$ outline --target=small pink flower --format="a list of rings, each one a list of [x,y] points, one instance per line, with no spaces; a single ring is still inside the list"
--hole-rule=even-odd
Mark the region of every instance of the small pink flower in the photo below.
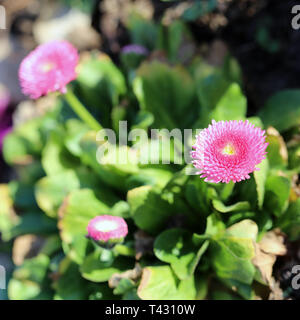
[[[217,122],[213,120],[211,125],[207,128],[201,131],[196,138],[196,142],[191,153],[192,158],[194,159],[193,164],[199,171],[200,177],[205,179],[206,182],[212,182],[217,183],[222,182],[229,183],[230,181],[237,182],[250,178],[249,174],[254,171],[259,170],[256,166],[265,158],[267,144],[265,141],[265,131],[253,125],[248,121],[223,121]]]
[[[134,53],[134,54],[147,56],[149,53],[148,49],[143,46],[136,44],[130,44],[122,48],[121,52],[123,53],[121,54],[130,54]]]
[[[88,233],[88,237],[96,241],[102,241],[106,242],[109,240],[124,238],[128,233],[128,229],[127,224],[123,218],[119,217],[112,216],[106,215],[98,216],[91,220],[88,225],[87,229]]]
[[[51,92],[60,91],[64,94],[66,91],[66,85],[77,78],[76,69],[79,59],[78,51],[69,43],[65,41],[54,41],[39,46],[26,57],[22,62],[19,71],[19,77],[23,93],[33,99],[36,99]]]

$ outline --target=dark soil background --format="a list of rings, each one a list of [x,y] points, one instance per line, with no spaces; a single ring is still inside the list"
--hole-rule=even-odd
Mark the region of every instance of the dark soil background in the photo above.
[[[223,8],[209,15],[207,19],[189,23],[190,28],[194,37],[199,44],[210,43],[218,39],[223,40],[228,46],[232,55],[237,58],[242,68],[246,93],[249,101],[249,115],[253,115],[264,103],[266,99],[276,92],[283,89],[300,87],[300,30],[294,30],[291,25],[293,16],[291,12],[293,6],[299,4],[300,1],[264,0],[233,0],[226,3]],[[93,13],[93,27],[101,34],[103,41],[102,49],[117,61],[118,57],[118,48],[130,43],[128,34],[124,25],[120,22],[116,36],[112,38],[101,29],[101,20],[105,14],[100,8],[103,0],[98,0]],[[170,2],[163,2],[159,0],[152,0],[155,10],[154,17],[159,20],[167,10],[178,4]],[[227,22],[225,26],[218,27],[218,21],[222,16],[226,18]],[[266,35],[262,34],[261,29],[266,30]],[[271,44],[266,47],[266,43]]]
[[[249,115],[253,115],[264,103],[266,99],[276,92],[283,89],[300,87],[300,30],[293,30],[291,23],[293,16],[291,10],[294,5],[300,4],[300,0],[219,0],[219,8],[204,18],[188,23],[193,36],[199,45],[212,43],[216,40],[221,40],[225,42],[233,56],[237,58],[242,68],[244,80],[244,87],[249,103]],[[35,21],[38,17],[43,1],[28,0],[0,1],[0,3],[6,3],[9,8],[9,31],[11,36],[18,40],[27,51],[32,49],[36,44],[33,37],[32,28]],[[103,3],[108,0],[96,0],[92,14],[92,28],[101,35],[101,42],[89,44],[91,48],[97,47],[111,56],[117,63],[120,49],[131,41],[121,18],[122,12],[118,13],[117,6],[115,10],[117,15],[112,18],[118,19],[118,14],[120,15],[116,30],[110,30],[104,27],[107,22],[107,16],[111,14],[103,9]],[[164,2],[160,0],[151,0],[154,11],[153,18],[159,20],[170,9],[176,6],[181,2]],[[116,0],[114,3],[141,2],[145,0]],[[223,19],[227,20],[225,24],[218,23]],[[20,50],[17,46],[15,50]]]

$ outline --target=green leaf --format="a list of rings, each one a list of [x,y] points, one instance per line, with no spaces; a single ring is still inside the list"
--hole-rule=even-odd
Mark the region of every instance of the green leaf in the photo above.
[[[34,258],[26,260],[23,265],[19,267],[14,271],[13,276],[9,283],[8,288],[8,293],[9,299],[14,300],[46,300],[52,298],[52,293],[49,284],[49,279],[47,279],[47,270],[49,265],[50,259],[46,255],[40,254]]]
[[[232,205],[226,206],[219,200],[216,199],[212,201],[213,207],[218,211],[222,213],[236,212],[239,211],[247,211],[250,209],[250,205],[249,202],[245,201],[241,202],[238,202]]]
[[[127,52],[125,53],[121,52],[121,56],[120,57],[123,68],[128,72],[129,78],[131,81],[131,77],[134,78],[135,74],[134,72],[141,64],[146,58],[146,55],[140,54],[138,54],[134,52]]]
[[[28,142],[23,138],[12,132],[7,135],[4,140],[3,145],[3,155],[6,162],[11,165],[19,163],[25,163],[29,160],[31,159],[29,155],[31,154],[31,150],[29,149]]]
[[[0,187],[0,228],[1,236],[4,241],[9,241],[9,240],[11,236],[11,232],[12,228],[18,224],[20,220],[20,218],[14,213],[13,206],[13,200],[10,193],[9,186],[5,184],[1,184]]]
[[[168,182],[169,182],[173,175],[174,174],[170,171],[165,170],[161,169],[150,168],[146,168],[140,170],[139,174],[137,174],[133,175],[126,180],[127,189],[129,190],[135,188],[142,186],[148,185],[155,186],[160,188],[164,188]]]
[[[119,257],[115,258],[112,263],[111,261],[107,262],[100,261],[100,257],[98,252],[94,252],[86,257],[82,264],[80,268],[81,273],[84,278],[90,281],[97,282],[105,282],[109,280],[113,274],[117,273],[121,273],[133,268],[133,260],[123,257]]]
[[[53,217],[57,217],[58,210],[63,200],[68,193],[73,190],[80,188],[80,184],[79,180],[74,171],[68,170],[69,171],[62,172],[58,174],[43,178],[36,184],[35,188],[35,192],[36,200],[39,206],[48,216]]]
[[[150,186],[141,186],[143,187],[136,188],[129,191],[127,196],[127,200],[130,206],[131,215],[135,223],[139,228],[148,232],[151,234],[155,234],[164,228],[164,224],[172,214],[172,208],[168,202],[162,198],[160,193],[156,191]]]
[[[239,182],[239,183],[236,189],[236,195],[235,195],[237,199],[243,199],[243,201],[248,201],[248,202],[251,206],[252,211],[257,209],[258,197],[257,191],[257,187],[255,179],[246,179],[246,180]]]
[[[193,274],[198,263],[201,257],[204,253],[209,245],[207,241],[204,245],[202,240],[201,246],[194,243],[192,235],[187,230],[181,229],[169,229],[160,234],[156,239],[154,245],[154,252],[157,258],[164,262],[170,263],[172,268],[179,279],[183,280],[189,277]]]
[[[183,281],[178,281],[172,270],[169,266],[154,266],[152,267],[148,267],[143,270],[142,280],[138,289],[138,295],[141,299],[146,300],[191,300],[195,299],[196,293],[195,280],[193,276]]]
[[[158,32],[158,27],[154,21],[145,19],[138,14],[132,14],[128,20],[128,22],[127,26],[129,31],[130,31],[130,35],[132,43],[138,44],[150,49],[154,49],[156,44]]]
[[[65,145],[68,150],[72,155],[76,156],[80,156],[80,155],[82,151],[80,147],[80,142],[83,136],[89,131],[89,127],[84,123],[81,121],[77,119],[71,119],[67,121],[66,126],[66,131],[67,131],[65,139]]]
[[[39,206],[48,216],[53,217],[57,217],[59,207],[60,207],[64,199],[71,191],[76,190],[80,188],[100,188],[99,182],[93,173],[84,167],[79,167],[76,171],[68,170],[60,172],[60,173],[45,177],[38,181],[35,187],[35,194],[36,200]]]
[[[256,217],[256,213],[254,212],[243,212],[239,213],[235,213],[231,214],[227,221],[226,225],[230,226],[239,222],[245,219],[254,219]]]
[[[119,124],[120,126],[120,121],[126,121],[126,108],[125,108],[122,106],[114,106],[111,113],[112,127],[112,128],[118,136],[119,134],[120,136]]]
[[[139,141],[139,143],[134,145],[134,147],[139,156],[139,161],[142,167],[144,165],[169,164],[179,164],[179,165],[183,163],[183,155],[184,147],[182,143],[182,136],[181,132],[176,129],[174,131],[170,131],[166,129],[157,130],[153,129],[156,131],[156,135],[155,139],[148,140],[144,139]]]
[[[258,205],[259,209],[262,209],[264,201],[265,193],[265,185],[267,177],[267,175],[269,167],[269,163],[267,158],[266,157],[257,167],[261,170],[255,171],[254,172],[254,176],[256,184],[256,188],[258,201]]]
[[[281,176],[268,176],[266,183],[266,189],[264,207],[271,213],[272,213],[278,217],[281,216],[288,206],[291,187],[291,182],[288,178]]]
[[[300,90],[296,89],[289,90],[284,90],[277,93],[270,98],[267,102],[262,110],[260,111],[259,116],[264,123],[266,127],[271,126],[275,127],[279,132],[285,131],[291,128],[300,124]]]
[[[222,279],[221,281],[230,289],[237,293],[243,298],[249,300],[253,298],[254,296],[253,291],[250,285],[245,284],[240,282],[236,280],[228,279]]]
[[[229,82],[233,82],[237,83],[241,85],[243,83],[242,74],[241,68],[237,60],[232,56],[228,54],[225,58],[225,60],[223,66],[223,73],[226,79],[228,79]]]
[[[254,278],[255,272],[255,268],[251,261],[255,255],[254,242],[256,240],[258,229],[255,223],[250,220],[245,220],[232,226],[222,235],[216,235],[211,243],[210,251],[212,264],[217,276],[222,279],[228,279],[233,280],[250,285]]]
[[[178,67],[170,67],[165,64],[156,61],[149,63],[144,63],[137,72],[137,77],[134,81],[133,89],[138,99],[142,109],[152,113],[155,120],[153,126],[156,128],[165,128],[169,130],[176,128],[187,128],[194,122],[198,112],[197,103],[195,103],[195,96],[196,98],[195,87],[193,81],[189,74],[182,68]],[[187,109],[189,109],[189,114],[185,113]]]
[[[255,222],[251,220],[247,219],[233,225],[226,230],[226,235],[240,238],[244,238],[251,239],[255,242],[257,237],[258,232],[258,228]]]
[[[189,204],[196,212],[200,212],[203,216],[208,216],[211,212],[211,200],[217,197],[217,193],[215,189],[211,188],[203,179],[199,179],[199,177],[195,177],[194,179],[188,182],[185,188],[185,196]]]
[[[195,73],[196,88],[198,99],[201,105],[201,117],[198,124],[197,123],[197,128],[206,127],[209,123],[211,119],[210,114],[229,87],[231,82],[224,74],[223,70],[221,68],[217,69],[201,61],[199,65],[196,66]]]
[[[277,225],[281,230],[287,234],[288,234],[290,241],[295,241],[299,239],[300,233],[300,199],[298,198],[296,202],[292,202],[289,206],[287,211],[280,217],[277,223]]]
[[[95,192],[89,189],[74,190],[68,195],[60,209],[59,214],[60,219],[59,224],[59,228],[61,232],[61,237],[65,244],[64,249],[72,260],[78,263],[81,263],[84,256],[85,256],[85,252],[88,241],[86,238],[88,224],[91,219],[99,215],[110,214],[111,207],[117,202],[117,198],[105,190]]]
[[[299,174],[300,172],[300,145],[298,146],[294,146],[296,147],[289,148],[289,168],[296,170]]]
[[[124,294],[129,291],[135,288],[135,285],[133,281],[127,278],[122,278],[119,283],[115,289],[113,291],[115,295],[119,295]]]
[[[43,150],[42,155],[42,164],[45,171],[48,175],[54,175],[69,169],[75,169],[79,164],[78,159],[71,154],[66,148],[63,140],[61,136],[65,134],[65,130],[57,129],[52,131],[50,136]]]
[[[113,249],[114,252],[119,255],[130,257],[135,257],[136,253],[134,246],[134,242],[132,241],[126,241],[125,243],[121,244],[116,244]]]
[[[190,60],[193,54],[193,48],[188,48],[184,50],[186,44],[193,41],[190,33],[185,23],[179,20],[174,20],[169,24],[167,28],[163,25],[160,26],[159,34],[158,39],[158,48],[166,52],[168,57],[168,60],[172,63],[179,62],[183,63]]]
[[[267,130],[267,136],[266,141],[268,144],[267,150],[268,152],[268,159],[271,167],[285,168],[287,166],[288,158],[288,151],[285,143],[283,138],[276,129],[275,129],[271,127]]]
[[[228,182],[230,183],[224,184],[224,185],[220,193],[220,197],[222,201],[227,201],[232,194],[232,193],[234,189],[235,183],[233,183],[233,181]]]
[[[21,181],[19,181],[24,179],[21,179],[17,181],[13,180],[9,182],[9,186],[10,194],[12,198],[14,203],[14,207],[18,210],[28,210],[37,209],[37,205],[34,192],[34,186],[32,183]]]
[[[245,284],[251,284],[253,280],[255,273],[255,268],[251,262],[251,260],[254,256],[254,247],[251,239],[244,239],[231,237],[223,240],[212,241],[211,246],[211,259],[213,267],[218,277],[226,279],[233,279]]]
[[[117,189],[123,191],[127,191],[126,186],[126,181],[129,176],[133,174],[137,174],[139,171],[138,164],[138,155],[133,149],[126,146],[120,146],[120,147],[106,143],[101,143],[96,141],[96,132],[90,132],[82,138],[80,145],[82,149],[81,159],[84,164],[92,168],[95,173],[104,183]],[[119,161],[122,160],[124,164]]]
[[[39,253],[41,253],[51,257],[54,254],[58,252],[62,253],[61,252],[61,240],[59,236],[59,234],[53,234],[55,235],[48,236]]]
[[[256,116],[247,118],[248,121],[256,127],[259,127],[263,129],[264,125],[263,127],[263,123],[262,120],[258,117],[254,117]]]
[[[196,274],[195,277],[197,292],[197,294],[195,300],[204,300],[207,298],[207,294],[209,289],[209,280],[206,274]]]
[[[146,130],[152,125],[154,121],[154,117],[152,113],[142,110],[140,110],[137,114],[133,125],[132,125],[131,129],[141,129]]]
[[[113,106],[117,106],[120,100],[120,96],[126,93],[126,83],[123,75],[110,59],[107,55],[102,55],[99,57],[93,57],[80,65],[79,72],[76,82],[76,87],[78,90],[79,96],[83,101],[83,103],[100,114],[100,121],[103,127],[111,127],[111,114]]]
[[[225,225],[222,220],[219,213],[214,213],[207,217],[207,220],[205,234],[210,236],[214,236],[221,233],[225,230]]]
[[[46,116],[43,117],[35,118],[17,127],[14,131],[7,135],[4,141],[3,150],[3,155],[6,162],[10,164],[19,164],[26,163],[31,156],[38,156],[42,150],[45,142],[43,133],[49,126],[50,128],[53,121]]]
[[[232,83],[228,89],[219,101],[211,115],[211,119],[218,121],[233,120],[242,120],[245,118],[247,109],[247,101],[241,90],[240,86],[236,83]]]
[[[16,224],[7,232],[6,239],[9,240],[18,236],[29,234],[35,234],[42,235],[56,233],[57,229],[56,221],[48,217],[42,212],[30,212],[24,214],[20,216]]]
[[[79,266],[66,257],[60,264],[58,272],[59,274],[58,280],[54,282],[54,287],[56,292],[54,298],[56,300],[87,300],[90,295],[95,292],[102,292],[102,287],[104,292],[112,291],[107,288],[97,285],[83,279],[79,270]],[[111,292],[107,298],[111,298],[113,296]]]
[[[123,201],[122,200],[117,202],[111,207],[110,212],[111,215],[125,218],[129,218],[130,216],[130,207],[128,203],[129,202]]]

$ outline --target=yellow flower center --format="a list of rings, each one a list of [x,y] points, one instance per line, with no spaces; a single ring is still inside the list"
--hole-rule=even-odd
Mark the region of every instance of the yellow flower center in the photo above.
[[[44,63],[41,67],[41,70],[46,73],[54,69],[55,65],[55,64],[51,62],[46,62],[48,63]]]
[[[230,144],[228,144],[223,148],[222,153],[224,155],[234,155],[235,153],[235,148]]]

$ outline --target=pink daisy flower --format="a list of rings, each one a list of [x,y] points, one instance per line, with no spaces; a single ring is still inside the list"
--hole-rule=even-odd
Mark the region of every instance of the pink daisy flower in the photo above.
[[[123,218],[119,217],[112,216],[106,215],[101,215],[103,216],[98,216],[91,220],[88,225],[87,229],[88,233],[88,237],[96,241],[102,241],[106,242],[110,240],[120,239],[125,237],[128,233],[128,229],[127,224]]]
[[[26,57],[25,57],[20,66],[19,73],[19,77],[23,93],[33,99],[36,99],[51,92],[60,91],[65,94],[66,90],[66,85],[77,78],[76,69],[79,59],[78,51],[69,43],[65,41],[54,41],[39,46]]]
[[[253,125],[248,121],[223,121],[217,122],[213,120],[211,125],[207,128],[203,130],[196,137],[196,142],[191,153],[193,159],[193,165],[200,171],[196,172],[207,182],[217,183],[222,182],[229,183],[230,181],[237,182],[250,178],[249,173],[260,169],[256,167],[265,157],[267,144],[265,141],[265,131]]]

